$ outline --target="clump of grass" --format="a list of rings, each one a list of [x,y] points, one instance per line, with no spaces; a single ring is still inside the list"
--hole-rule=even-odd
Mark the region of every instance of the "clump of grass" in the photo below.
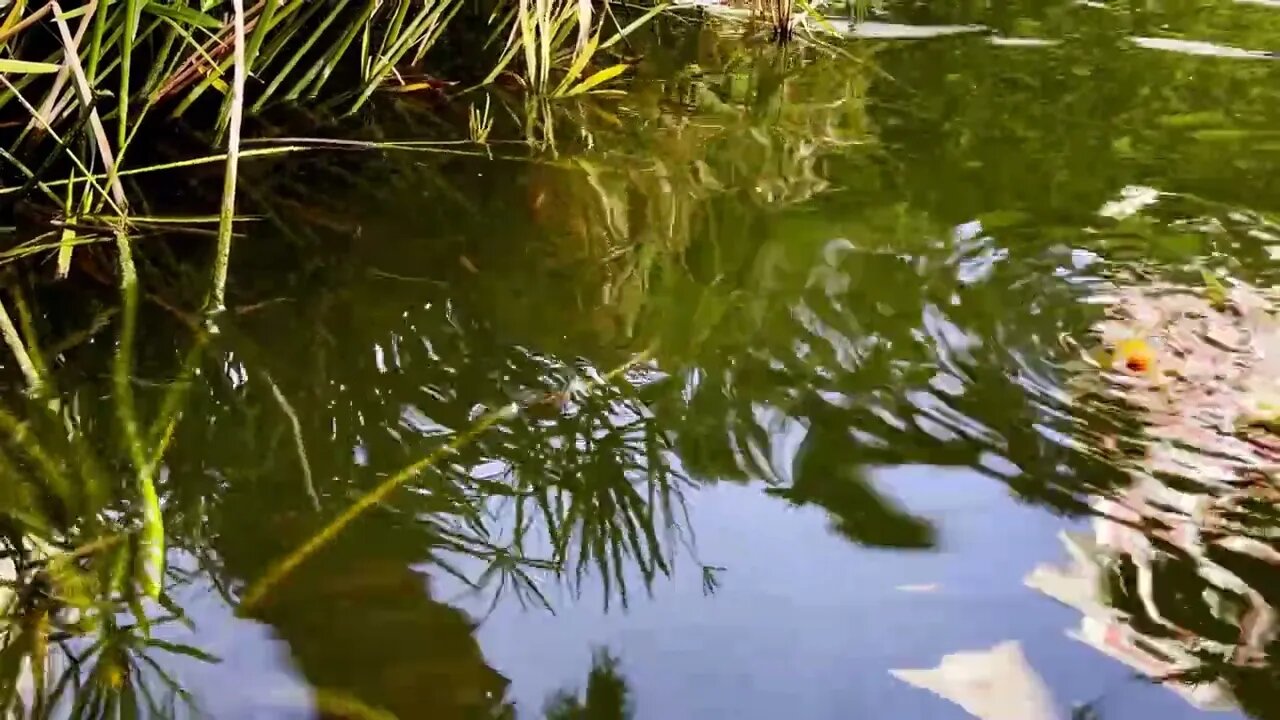
[[[210,162],[224,162],[224,185],[218,215],[217,248],[207,306],[214,313],[224,305],[236,205],[237,169],[242,158],[295,151],[299,144],[241,151],[243,120],[280,103],[310,102],[347,115],[361,110],[380,87],[401,81],[401,70],[421,64],[463,10],[462,0],[256,0],[179,0],[163,3],[140,0],[84,0],[76,7],[17,0],[0,19],[0,126],[17,128],[7,135],[0,129],[0,171],[17,171],[22,185],[0,189],[0,197],[39,193],[59,215],[57,275],[66,276],[79,243],[110,241],[119,227],[127,230],[141,219],[132,215],[126,177]],[[495,39],[506,34],[506,45],[478,48],[477,61],[493,64],[490,82],[519,64],[529,93],[545,100],[597,92],[628,69],[622,62],[597,67],[600,55],[662,9],[659,4],[624,27],[603,0],[495,0],[489,19]],[[172,163],[132,166],[127,162],[148,120],[162,114],[205,128],[227,150]],[[479,115],[471,118],[470,138],[480,144],[487,140],[492,120]]]
[[[402,62],[418,62],[437,41],[461,4],[456,0],[336,0],[324,4],[298,0],[259,0],[248,7],[230,0],[212,4],[193,0],[165,3],[124,0],[111,3],[92,0],[65,13],[55,2],[37,8],[25,2],[15,2],[0,28],[0,69],[18,76],[15,91],[0,96],[0,113],[10,108],[17,91],[38,91],[40,116],[48,125],[59,126],[75,116],[85,100],[74,95],[86,87],[96,95],[111,92],[108,114],[116,120],[115,149],[121,152],[134,137],[143,117],[160,107],[173,117],[183,117],[207,94],[221,95],[216,126],[225,131],[237,101],[231,87],[233,68],[241,56],[248,74],[260,80],[251,110],[255,112],[276,102],[321,98],[349,98],[348,110],[357,110],[377,87],[393,75]],[[69,30],[59,43],[51,43],[41,30],[51,23]],[[84,69],[84,84],[66,82],[75,64]],[[354,73],[334,73],[343,64],[352,64]],[[238,26],[246,42],[236,43]],[[149,68],[144,76],[134,70],[139,67]],[[333,79],[340,75],[344,78],[340,88]]]
[[[54,0],[40,6],[21,0],[0,21],[0,71],[12,79],[0,94],[0,117],[26,120],[12,151],[83,121],[91,131],[98,169],[109,173],[119,170],[146,117],[160,110],[173,118],[187,118],[198,106],[220,134],[228,133],[235,113],[256,114],[277,103],[316,102],[345,113],[360,111],[379,87],[398,81],[406,67],[419,66],[462,10],[462,0],[336,0],[320,3],[298,0],[259,0],[246,7],[243,0],[154,2],[90,0],[66,11]],[[590,0],[496,0],[489,20],[495,38],[505,34],[508,40],[497,56],[480,47],[475,61],[493,65],[492,80],[521,58],[527,86],[546,96],[586,93],[622,73],[626,65],[615,64],[590,72],[597,55],[656,14],[661,5],[623,28],[607,3],[598,7]],[[252,81],[238,94],[233,74],[239,66]]]
[[[506,18],[499,26],[510,26],[503,54],[486,80],[490,82],[498,77],[518,56],[523,60],[525,84],[536,97],[564,98],[588,93],[623,73],[628,67],[624,64],[613,64],[587,75],[589,65],[599,52],[614,45],[667,7],[665,3],[655,6],[623,28],[612,15],[593,20],[591,2],[576,0],[517,0],[516,5],[508,9]],[[611,18],[618,29],[605,39],[605,28]],[[570,37],[576,38],[572,46],[567,42]]]

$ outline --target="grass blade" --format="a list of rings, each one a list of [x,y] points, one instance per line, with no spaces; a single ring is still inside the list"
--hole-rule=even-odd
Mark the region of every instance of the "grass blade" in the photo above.
[[[224,175],[224,181],[212,291],[206,310],[212,314],[220,312],[225,308],[225,287],[230,257],[235,206],[235,200],[246,75],[245,58],[245,25],[243,0],[232,0],[234,14],[234,68],[231,110],[228,131],[228,145]]]
[[[369,21],[377,7],[378,0],[368,0],[366,6],[356,22],[350,24],[346,32],[337,44],[327,55],[324,63],[316,63],[303,79],[308,82],[313,76],[317,78],[307,92],[312,96],[317,95],[328,79],[339,61],[346,53],[351,44],[362,29],[367,29],[370,25]],[[304,83],[300,81],[297,86],[286,95],[286,99],[292,99],[298,96]]]
[[[29,393],[33,395],[37,394],[43,389],[43,383],[39,373],[19,335],[18,331],[13,322],[3,302],[0,300],[0,334],[14,356],[17,363],[27,382]]]
[[[227,161],[228,153],[217,154],[147,166],[124,169],[117,173],[119,177],[137,176],[150,173],[193,167]],[[239,153],[240,159],[280,155],[300,151],[316,149],[305,145],[282,145],[282,146],[245,150]],[[105,174],[93,174],[81,165],[80,168],[84,174],[69,180],[54,180],[40,184],[48,188],[58,187],[83,181],[96,185],[96,181],[105,178]],[[23,188],[15,187],[0,188],[0,196],[18,193]]]
[[[107,171],[107,182],[119,211],[124,212],[127,208],[127,202],[123,187],[117,175],[118,169],[105,130],[93,101],[93,95],[88,81],[79,60],[79,40],[72,37],[70,31],[61,15],[61,10],[56,0],[50,0],[54,10],[54,19],[64,46],[64,56],[72,74],[75,87],[80,96],[81,103],[89,111],[89,122],[95,138],[99,154]],[[82,26],[78,35],[82,36],[89,17],[82,20]]]
[[[41,62],[19,60],[0,58],[0,72],[15,74],[43,74],[58,72],[62,66],[58,64]]]
[[[595,73],[571,89],[564,93],[565,97],[579,95],[589,92],[594,88],[620,75],[630,67],[625,64],[617,64],[599,71]]]
[[[219,29],[224,26],[221,21],[206,14],[180,5],[166,5],[156,2],[148,2],[143,6],[145,11],[158,17],[167,18],[186,25],[211,29]]]
[[[129,124],[128,122],[129,100],[131,93],[130,81],[134,44],[137,37],[141,11],[146,0],[125,0],[125,13],[123,34],[121,38],[121,58],[118,103],[118,126],[117,147],[123,149],[126,144]]]
[[[650,9],[623,28],[618,33],[602,43],[599,48],[601,50],[609,48],[618,42],[624,39],[637,29],[651,20],[670,6],[670,3],[662,3]]]
[[[307,38],[297,49],[284,67],[274,73],[275,77],[251,108],[250,113],[257,113],[272,98],[279,87],[330,26],[342,13],[349,0],[337,0],[336,6],[324,17],[319,26],[312,31]],[[313,76],[308,72],[294,87],[287,99],[295,95]],[[319,65],[312,67],[312,72],[317,72]]]

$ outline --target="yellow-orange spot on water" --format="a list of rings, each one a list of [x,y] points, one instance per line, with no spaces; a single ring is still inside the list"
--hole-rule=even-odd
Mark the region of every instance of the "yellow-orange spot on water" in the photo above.
[[[1151,371],[1155,364],[1155,351],[1145,340],[1134,338],[1121,341],[1117,344],[1115,355],[1118,362],[1124,366],[1128,371],[1136,373],[1146,373]]]

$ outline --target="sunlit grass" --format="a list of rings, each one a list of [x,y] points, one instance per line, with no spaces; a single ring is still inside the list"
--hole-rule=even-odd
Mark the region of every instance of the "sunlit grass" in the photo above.
[[[87,239],[78,228],[85,224],[128,229],[135,221],[127,178],[222,161],[225,181],[219,208],[218,244],[207,307],[215,312],[224,305],[236,206],[236,178],[240,160],[295,151],[299,144],[245,150],[244,119],[281,104],[304,104],[348,114],[360,111],[381,87],[404,86],[403,71],[421,66],[436,45],[446,38],[464,6],[459,0],[337,0],[331,3],[284,0],[167,3],[87,0],[74,7],[15,1],[0,18],[0,124],[18,129],[0,138],[0,165],[9,165],[25,179],[21,186],[0,188],[0,198],[36,197],[63,219],[58,238],[57,274],[66,276],[78,245]],[[491,66],[489,82],[518,69],[530,93],[545,97],[566,97],[599,91],[627,69],[626,63],[598,64],[608,49],[662,10],[661,4],[622,26],[607,3],[502,0],[489,9],[493,38],[507,37],[506,46],[474,44],[474,63]],[[138,142],[166,117],[212,133],[209,154],[164,162],[131,163]],[[469,136],[482,144],[492,120],[476,115]],[[324,147],[323,138],[315,138],[307,147]]]

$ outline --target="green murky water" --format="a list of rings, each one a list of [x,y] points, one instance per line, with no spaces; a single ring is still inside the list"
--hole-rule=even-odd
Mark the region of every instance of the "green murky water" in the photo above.
[[[1159,497],[1122,523],[1101,508],[1133,500],[1134,476],[1103,452],[1100,438],[1141,436],[1142,420],[1081,402],[1068,385],[1101,311],[1091,295],[1158,281],[1200,284],[1201,268],[1267,287],[1280,260],[1280,62],[1280,6],[1257,2],[924,4],[866,8],[826,47],[742,41],[740,27],[669,20],[633,51],[642,57],[629,96],[499,112],[493,137],[536,137],[538,147],[494,141],[487,152],[340,153],[258,161],[245,167],[245,197],[259,217],[239,242],[224,332],[198,347],[180,309],[198,303],[201,269],[181,274],[203,239],[141,241],[142,288],[132,385],[147,418],[187,366],[182,418],[156,475],[168,530],[168,603],[144,629],[132,615],[51,646],[50,685],[70,669],[59,716],[78,698],[95,717],[97,686],[133,695],[139,714],[230,718],[423,717],[964,718],[964,711],[888,671],[936,666],[944,655],[1016,641],[1061,718],[1195,718],[1217,706],[1228,716],[1278,717],[1273,609],[1280,586],[1268,557],[1207,548],[1233,532],[1267,546],[1280,521],[1265,502],[1232,531],[1184,542],[1174,529],[1202,522]],[[74,285],[26,279],[44,337],[98,329],[63,351],[48,343],[62,414],[98,456],[112,458],[123,432],[111,373],[120,329],[108,253],[81,252]],[[514,399],[524,405],[396,487],[246,608],[240,606],[276,562],[401,469],[441,449]],[[436,137],[437,107],[411,98],[380,103],[381,138]],[[19,663],[24,629],[13,624],[0,666],[30,696],[31,673]],[[178,207],[208,179],[195,174],[154,189],[157,206]],[[1161,478],[1152,481],[1176,498],[1220,498],[1224,485]],[[43,409],[30,407],[36,437],[67,437]],[[333,129],[353,138],[376,136],[363,126]],[[1023,683],[1003,666],[994,685]]]

